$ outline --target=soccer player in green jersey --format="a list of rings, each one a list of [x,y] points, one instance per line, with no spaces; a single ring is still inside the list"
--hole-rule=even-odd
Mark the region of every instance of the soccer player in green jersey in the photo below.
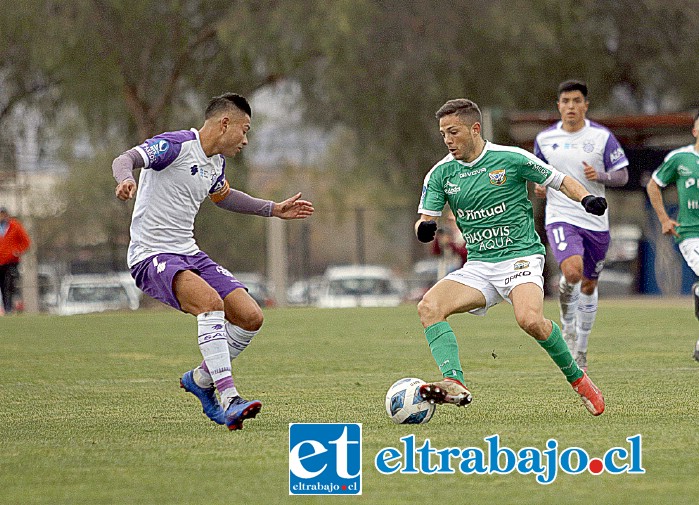
[[[496,145],[484,140],[481,135],[481,112],[471,100],[457,99],[446,102],[436,113],[440,133],[450,153],[435,165],[425,177],[415,230],[419,241],[428,242],[434,239],[437,228],[436,219],[448,202],[467,244],[468,260],[461,269],[448,274],[426,293],[418,305],[418,311],[431,352],[444,378],[422,386],[420,392],[429,401],[467,406],[473,397],[465,384],[455,334],[446,319],[452,314],[468,312],[483,316],[488,308],[504,300],[512,304],[516,321],[525,332],[534,337],[561,370],[590,413],[600,415],[604,410],[604,396],[573,358],[556,323],[543,316],[543,271],[545,250],[535,230],[531,203],[528,198],[527,180],[561,192],[579,203],[591,214],[602,215],[607,209],[606,199],[592,195],[576,180],[559,172],[530,153],[518,148]]]
[[[673,235],[685,260],[694,273],[699,277],[699,111],[694,118],[692,133],[696,140],[695,144],[686,146],[672,151],[665,157],[664,161],[654,172],[646,188],[651,203],[661,224],[663,234]],[[661,189],[672,183],[676,184],[677,188],[679,207],[677,221],[670,218],[665,209]],[[695,282],[692,288],[695,307],[695,315],[699,320],[699,282]],[[694,359],[699,361],[699,339],[694,346]]]

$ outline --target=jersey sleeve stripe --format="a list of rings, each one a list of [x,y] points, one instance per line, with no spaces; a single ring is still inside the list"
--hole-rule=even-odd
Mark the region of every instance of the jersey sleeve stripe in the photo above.
[[[149,168],[150,164],[150,161],[147,154],[145,152],[140,146],[137,146],[132,149],[136,150],[139,153],[142,158],[144,162],[144,168]]]

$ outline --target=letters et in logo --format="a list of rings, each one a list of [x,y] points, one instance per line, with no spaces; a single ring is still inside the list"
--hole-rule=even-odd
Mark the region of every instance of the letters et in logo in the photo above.
[[[289,495],[361,495],[362,451],[362,425],[355,423],[289,423]]]

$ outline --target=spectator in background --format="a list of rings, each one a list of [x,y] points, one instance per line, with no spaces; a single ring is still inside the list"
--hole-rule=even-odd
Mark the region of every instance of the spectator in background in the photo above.
[[[689,267],[699,277],[699,111],[694,118],[692,133],[696,140],[694,144],[688,145],[672,151],[666,156],[663,163],[654,171],[646,189],[651,203],[661,224],[663,234],[672,235]],[[675,184],[677,189],[679,208],[677,220],[670,218],[665,209],[661,190],[670,184]],[[695,315],[699,320],[699,282],[695,282],[692,288],[695,305]],[[699,339],[694,346],[694,359],[699,361]]]
[[[19,272],[18,268],[21,257],[29,247],[31,242],[27,233],[24,228],[18,220],[11,217],[5,207],[0,207],[0,293],[2,297],[4,312],[8,313],[12,312],[14,305],[14,297],[19,278]]]
[[[445,226],[437,230],[436,234],[436,238],[432,243],[432,254],[440,257],[444,259],[445,267],[443,272],[441,268],[438,277],[442,278],[448,273],[462,267],[467,260],[468,254],[465,241],[457,225],[453,213],[449,212],[441,217],[446,220]]]
[[[549,244],[561,271],[559,286],[560,313],[563,336],[579,367],[587,371],[588,339],[596,317],[598,306],[598,280],[603,267],[610,240],[608,213],[593,215],[559,192],[549,192],[546,204],[545,226]],[[561,172],[578,180],[591,195],[605,197],[605,187],[620,187],[628,182],[628,162],[625,153],[614,135],[606,127],[585,119],[589,104],[587,86],[583,81],[569,80],[559,84],[557,106],[562,120],[537,134],[533,154]],[[535,194],[540,197],[546,197],[546,188],[537,184]]]

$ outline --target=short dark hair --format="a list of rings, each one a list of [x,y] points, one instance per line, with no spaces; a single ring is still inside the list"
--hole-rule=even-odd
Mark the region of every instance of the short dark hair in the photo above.
[[[209,119],[210,117],[234,107],[245,113],[251,117],[251,108],[245,97],[235,93],[225,93],[223,94],[212,98],[207,107],[205,113],[205,119]]]
[[[448,101],[438,109],[435,115],[438,120],[445,116],[455,114],[466,124],[475,124],[476,122],[481,123],[482,119],[481,111],[476,103],[467,99],[453,99]]]
[[[588,89],[587,85],[584,81],[578,80],[567,80],[559,84],[557,92],[557,97],[560,98],[560,96],[563,92],[580,91],[586,100],[588,95]]]

